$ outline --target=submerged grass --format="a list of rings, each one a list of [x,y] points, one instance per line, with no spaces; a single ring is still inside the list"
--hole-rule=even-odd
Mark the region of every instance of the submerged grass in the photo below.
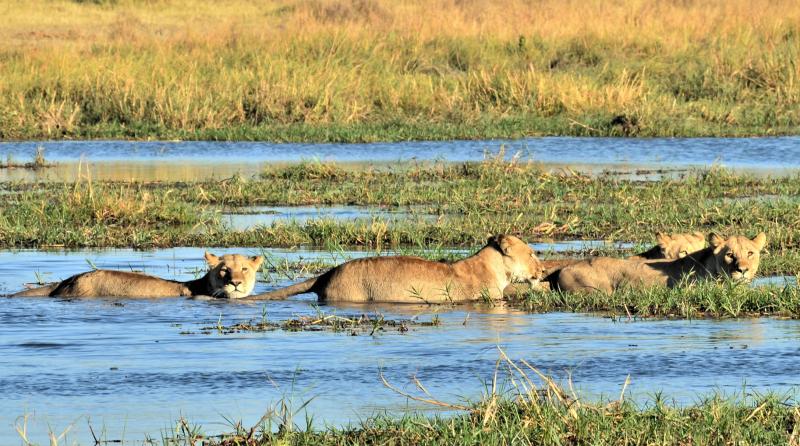
[[[0,5],[4,23],[0,36],[0,138],[157,138],[296,141],[358,141],[510,137],[527,135],[666,136],[797,134],[800,123],[799,63],[800,6],[792,0],[736,0],[721,2],[557,1],[469,1],[311,0],[227,1],[224,8],[209,0],[143,2],[131,0],[99,1],[39,0]]]
[[[88,246],[127,247],[164,246],[170,244],[178,233],[188,237],[214,222],[214,216],[196,205],[173,198],[170,188],[152,191],[135,184],[111,184],[80,181],[73,183],[43,190],[36,186],[9,197],[2,205],[3,209],[0,213],[0,232],[6,241],[5,246],[66,247]]]

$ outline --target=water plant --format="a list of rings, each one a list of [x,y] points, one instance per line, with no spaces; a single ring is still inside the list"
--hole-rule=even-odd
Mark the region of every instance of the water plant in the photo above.
[[[317,307],[316,315],[300,316],[282,321],[271,322],[266,319],[266,305],[262,309],[262,316],[260,320],[250,320],[224,325],[221,317],[214,326],[201,326],[198,332],[183,330],[180,334],[207,334],[216,333],[222,335],[249,332],[268,332],[279,330],[292,332],[311,331],[328,331],[336,333],[345,332],[353,336],[363,333],[373,336],[379,333],[385,333],[389,331],[395,331],[399,333],[405,333],[414,328],[425,327],[436,327],[442,324],[438,315],[434,314],[430,321],[421,320],[417,317],[409,319],[387,319],[382,313],[366,314],[329,314]]]

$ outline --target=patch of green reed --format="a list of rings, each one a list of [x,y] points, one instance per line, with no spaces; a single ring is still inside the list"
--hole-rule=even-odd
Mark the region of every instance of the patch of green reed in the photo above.
[[[168,245],[181,236],[190,237],[203,228],[214,223],[215,216],[198,205],[173,199],[170,190],[160,190],[156,193],[133,184],[109,184],[80,181],[70,185],[59,185],[42,189],[36,186],[12,196],[2,204],[3,210],[0,214],[0,231],[3,242],[6,247],[45,246],[79,247],[83,246],[138,247]]]
[[[612,294],[592,293],[531,292],[516,304],[525,309],[536,312],[564,311],[585,312],[605,312],[617,317],[654,317],[701,318],[705,317],[722,318],[754,317],[768,315],[795,318],[800,318],[800,289],[795,286],[768,286],[752,287],[748,285],[731,282],[702,282],[670,289],[662,287],[621,289]]]
[[[491,156],[482,162],[466,163],[433,163],[405,164],[366,168],[349,168],[332,163],[306,162],[295,165],[270,168],[262,174],[262,178],[270,181],[246,181],[241,179],[220,183],[200,183],[201,189],[191,188],[189,198],[212,203],[241,204],[263,203],[268,204],[374,204],[399,205],[425,203],[449,204],[449,199],[461,199],[448,207],[453,211],[468,210],[477,204],[488,210],[504,210],[557,199],[564,202],[589,201],[607,204],[617,204],[631,200],[652,202],[663,201],[662,208],[682,199],[711,200],[769,195],[800,196],[800,182],[797,177],[759,178],[718,168],[692,172],[686,178],[670,179],[647,183],[621,180],[612,176],[591,176],[550,173],[536,163],[520,161],[502,161],[503,150],[496,156]],[[482,201],[476,204],[469,199],[479,195]]]

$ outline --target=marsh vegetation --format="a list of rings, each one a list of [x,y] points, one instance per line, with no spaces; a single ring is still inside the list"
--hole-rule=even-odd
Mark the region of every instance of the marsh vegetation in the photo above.
[[[409,248],[478,247],[489,233],[514,233],[528,240],[620,240],[649,245],[656,231],[673,232],[768,233],[768,254],[763,261],[766,273],[796,272],[800,200],[800,181],[796,176],[760,177],[718,168],[694,171],[680,178],[665,178],[658,181],[624,180],[612,175],[589,176],[569,171],[553,172],[531,163],[490,158],[483,162],[455,164],[442,163],[394,165],[346,169],[332,163],[314,162],[271,168],[256,178],[234,177],[219,181],[175,182],[99,182],[86,179],[72,183],[3,184],[10,197],[0,204],[0,246],[8,248],[59,246],[73,247],[243,246],[348,248],[355,247],[379,251],[383,248]],[[386,219],[378,216],[359,220],[313,219],[295,222],[288,220],[239,231],[225,227],[221,214],[224,208],[255,205],[357,205],[407,209],[407,219]]]

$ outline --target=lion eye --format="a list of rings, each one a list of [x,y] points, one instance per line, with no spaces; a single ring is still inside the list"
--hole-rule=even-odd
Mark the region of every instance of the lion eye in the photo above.
[[[748,253],[748,257],[752,257],[754,254],[754,252],[753,251],[749,251]]]
[[[248,270],[248,268],[242,268],[242,272],[247,272]]]

